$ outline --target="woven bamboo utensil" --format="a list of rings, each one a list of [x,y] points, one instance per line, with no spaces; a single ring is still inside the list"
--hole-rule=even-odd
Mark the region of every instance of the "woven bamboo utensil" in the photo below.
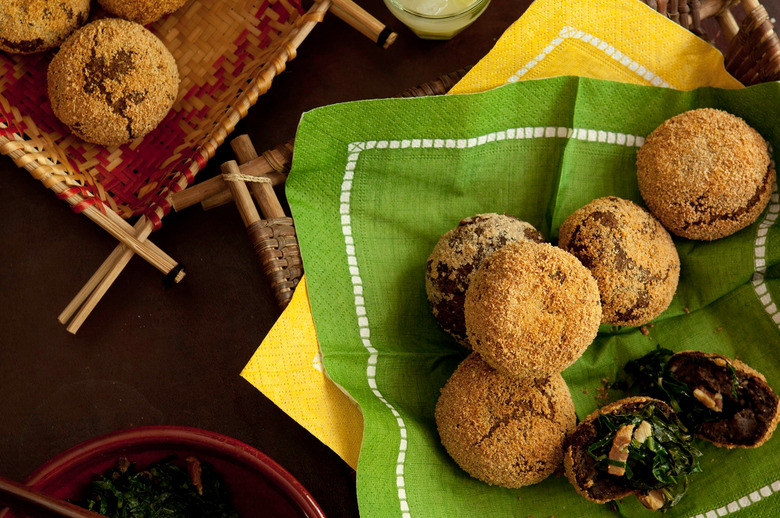
[[[169,195],[187,187],[253,104],[269,89],[273,80],[295,56],[298,47],[329,10],[385,48],[395,40],[395,34],[350,0],[320,0],[304,11],[300,0],[268,0],[261,11],[253,0],[227,0],[220,2],[190,0],[183,8],[150,26],[174,55],[182,80],[179,97],[167,118],[146,138],[115,148],[90,145],[74,137],[52,114],[46,93],[46,72],[52,53],[13,55],[0,53],[0,153],[6,154],[54,193],[116,237],[121,242],[58,317],[74,334],[133,255],[139,255],[166,275],[168,282],[179,282],[184,276],[183,267],[147,239],[170,209]],[[98,8],[93,16],[101,16]],[[128,219],[137,219],[133,226]]]
[[[242,167],[235,160],[222,164],[222,178],[228,186],[248,233],[250,241],[269,281],[278,305],[283,310],[287,305],[303,273],[300,251],[292,218],[286,216],[268,178],[243,174]],[[258,156],[248,136],[243,135],[230,142],[238,159],[245,164]],[[254,196],[265,219],[261,217],[250,194],[247,182],[252,188]]]
[[[198,195],[211,191],[209,200],[223,202],[234,200],[248,233],[249,239],[268,279],[278,305],[282,310],[287,306],[303,274],[303,266],[293,220],[286,215],[273,189],[273,185],[284,182],[292,160],[293,140],[281,145],[259,157],[248,135],[241,135],[230,142],[240,165],[234,160],[221,165],[222,174],[203,183],[211,184],[208,188],[196,191]],[[404,97],[445,94],[467,71],[459,70],[417,87],[408,89],[398,95]],[[260,208],[262,215],[258,212],[254,199]]]

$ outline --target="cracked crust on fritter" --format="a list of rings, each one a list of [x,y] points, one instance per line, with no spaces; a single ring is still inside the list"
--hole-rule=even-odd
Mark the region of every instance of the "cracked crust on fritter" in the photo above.
[[[484,362],[477,353],[471,353],[458,367],[442,389],[435,410],[435,419],[442,444],[458,465],[473,477],[492,485],[515,488],[538,483],[556,470],[561,465],[563,440],[576,423],[576,415],[569,389],[560,374],[554,374],[547,378],[511,378],[497,371]]]

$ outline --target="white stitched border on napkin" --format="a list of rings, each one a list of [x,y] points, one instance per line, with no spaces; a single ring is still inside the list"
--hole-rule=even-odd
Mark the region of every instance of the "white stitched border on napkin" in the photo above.
[[[754,245],[754,267],[753,284],[755,292],[767,313],[776,325],[780,328],[780,312],[769,291],[765,282],[766,266],[766,243],[769,227],[773,226],[777,221],[780,210],[780,200],[778,196],[777,184],[775,184],[774,191],[771,198],[766,215],[759,224]],[[775,165],[773,160],[770,166],[774,169]]]
[[[399,433],[399,443],[395,474],[399,506],[402,518],[412,518],[405,486],[405,462],[408,443],[407,428],[403,418],[396,408],[386,399],[378,387],[376,377],[376,369],[378,361],[378,350],[372,345],[370,323],[366,310],[362,279],[358,262],[352,230],[351,211],[351,193],[357,163],[361,153],[373,149],[436,148],[470,148],[498,141],[543,138],[564,138],[629,147],[641,147],[645,140],[642,136],[586,128],[544,127],[533,127],[511,128],[470,138],[427,138],[396,140],[376,140],[349,143],[347,161],[341,187],[339,215],[346,249],[348,267],[353,287],[354,303],[359,335],[364,347],[369,354],[366,370],[367,384],[377,399],[389,409],[396,421]]]
[[[666,81],[605,41],[589,33],[570,26],[564,26],[555,38],[543,49],[541,53],[527,63],[506,80],[507,83],[519,81],[527,72],[542,61],[559,45],[568,39],[575,39],[589,44],[648,82],[654,86],[665,88],[674,88]]]

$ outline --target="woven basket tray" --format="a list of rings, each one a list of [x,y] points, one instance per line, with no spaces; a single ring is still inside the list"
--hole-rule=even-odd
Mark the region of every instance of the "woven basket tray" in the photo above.
[[[59,316],[59,320],[75,333],[133,255],[139,255],[166,275],[166,280],[177,283],[185,275],[180,265],[147,239],[170,210],[169,196],[187,187],[261,95],[265,93],[315,25],[322,21],[329,8],[340,17],[338,10],[345,11],[370,28],[355,26],[378,43],[390,44],[395,36],[349,0],[320,0],[304,11],[300,0],[189,0],[182,8],[147,27],[169,48],[177,63],[181,80],[178,98],[169,114],[153,132],[128,144],[110,148],[86,143],[75,137],[54,116],[48,100],[46,73],[54,51],[30,55],[14,55],[0,52],[0,151],[72,206],[73,211],[86,215],[121,242]],[[93,4],[92,19],[106,15]]]
[[[48,101],[46,73],[53,52],[22,56],[0,53],[0,152],[7,154],[80,212],[92,205],[103,211],[107,208],[124,218],[144,215],[158,228],[162,216],[170,210],[165,197],[189,184],[261,93],[268,89],[271,79],[284,68],[286,60],[294,57],[295,48],[290,43],[304,23],[316,15],[304,15],[299,0],[267,0],[261,4],[250,0],[192,0],[179,10],[149,27],[165,44],[175,57],[181,76],[179,96],[172,110],[161,124],[144,138],[119,147],[108,148],[86,143],[72,136],[53,114]]]

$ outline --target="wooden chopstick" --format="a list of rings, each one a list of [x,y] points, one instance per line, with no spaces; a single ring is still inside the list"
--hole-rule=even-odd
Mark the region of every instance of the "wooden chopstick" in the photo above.
[[[30,514],[34,513],[39,516],[78,518],[105,518],[104,515],[93,512],[67,501],[58,499],[22,484],[0,476],[0,502],[12,508]]]

